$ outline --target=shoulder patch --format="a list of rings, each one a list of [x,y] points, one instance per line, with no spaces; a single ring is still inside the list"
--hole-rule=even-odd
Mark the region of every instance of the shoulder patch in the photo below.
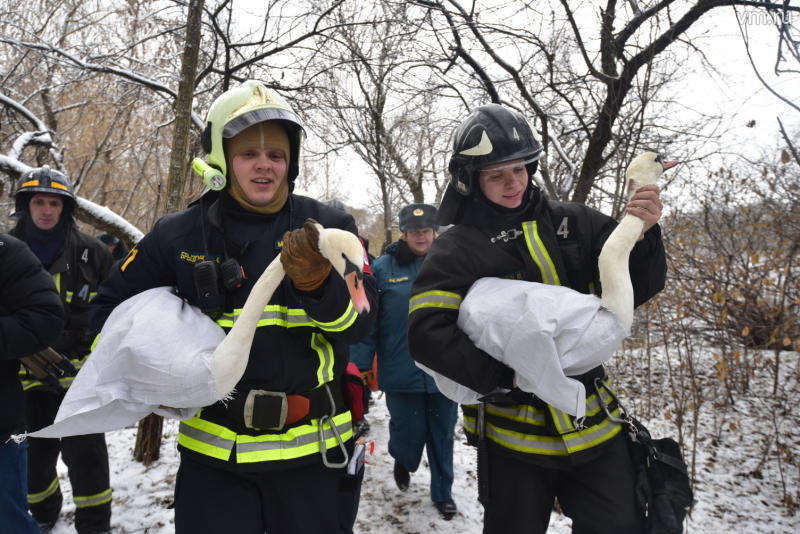
[[[138,254],[139,250],[137,247],[134,247],[128,254],[125,259],[120,266],[120,271],[124,272],[130,263],[135,259]]]
[[[208,260],[219,262],[220,256],[208,254],[204,252],[196,252],[180,250],[177,253],[177,258],[179,261],[193,264]]]

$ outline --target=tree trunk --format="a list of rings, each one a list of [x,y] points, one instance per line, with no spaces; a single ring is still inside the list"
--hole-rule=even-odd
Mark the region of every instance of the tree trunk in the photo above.
[[[144,464],[148,465],[154,461],[159,459],[162,433],[163,419],[161,416],[152,413],[139,421],[137,435],[133,455],[135,460]]]
[[[178,95],[175,105],[175,126],[170,161],[167,189],[161,209],[161,215],[173,212],[183,208],[183,193],[185,186],[187,170],[187,155],[191,122],[191,106],[193,98],[201,33],[201,18],[205,0],[191,0],[189,4],[186,29],[186,33]],[[159,458],[163,423],[163,417],[151,413],[139,423],[134,452],[134,459],[147,465]]]

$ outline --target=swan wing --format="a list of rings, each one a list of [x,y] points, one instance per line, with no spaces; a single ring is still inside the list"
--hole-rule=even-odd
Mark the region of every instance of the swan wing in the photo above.
[[[211,404],[217,399],[211,372],[211,354],[225,336],[224,331],[198,309],[186,303],[172,292],[172,288],[162,287],[139,293],[117,306],[104,325],[97,344],[65,395],[53,425],[31,435],[35,437],[57,437],[110,431],[126,427],[154,411],[170,417],[188,418],[201,407]]]

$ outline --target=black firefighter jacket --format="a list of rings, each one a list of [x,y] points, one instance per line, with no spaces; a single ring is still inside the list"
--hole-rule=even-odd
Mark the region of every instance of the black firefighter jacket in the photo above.
[[[238,471],[256,471],[309,462],[313,456],[305,448],[277,458],[265,453],[262,459],[248,457],[239,446],[246,438],[231,436],[256,436],[271,433],[274,439],[293,440],[285,427],[282,431],[253,430],[243,425],[242,404],[250,389],[296,394],[307,392],[341,375],[348,361],[348,345],[357,342],[371,330],[375,315],[378,294],[371,274],[364,277],[366,293],[372,311],[334,329],[320,328],[317,324],[338,322],[351,307],[349,294],[343,281],[333,270],[323,286],[313,294],[298,292],[286,276],[273,295],[254,336],[248,365],[231,401],[217,403],[202,410],[199,417],[211,425],[193,419],[197,432],[237,441],[231,453],[208,447],[179,435],[179,449],[201,461]],[[244,304],[256,280],[280,251],[284,232],[302,226],[306,219],[313,218],[324,226],[358,233],[352,216],[306,197],[291,194],[282,211],[269,216],[245,211],[225,191],[217,195],[209,192],[189,209],[163,217],[114,270],[102,287],[94,303],[91,328],[98,332],[114,307],[130,296],[154,287],[173,286],[182,298],[206,311],[196,288],[195,266],[202,261],[223,262],[234,259],[241,265],[245,278],[237,289],[218,288],[223,295],[222,313],[206,312],[227,331]],[[321,365],[321,353],[333,352],[333,358]],[[175,332],[175,336],[190,336],[192,332]],[[298,322],[298,314],[308,319]]]
[[[5,442],[9,435],[23,430],[25,412],[23,390],[17,375],[19,367],[18,359],[44,349],[57,339],[64,324],[64,312],[52,279],[36,257],[23,242],[6,234],[0,234],[0,441]]]
[[[67,321],[61,334],[51,347],[71,360],[78,370],[90,351],[92,341],[88,329],[90,302],[95,296],[101,283],[110,272],[112,264],[112,257],[106,245],[98,239],[80,231],[71,223],[67,230],[62,248],[52,265],[48,269],[54,281],[66,314]],[[24,386],[26,390],[43,385],[29,374],[24,380]],[[66,377],[59,380],[62,387],[68,388],[75,377]],[[19,226],[11,233],[17,235]]]
[[[544,246],[561,283],[582,293],[600,293],[597,260],[603,244],[617,223],[611,218],[585,205],[547,200],[534,188],[531,201],[522,214],[500,214],[481,202],[467,199],[458,223],[436,239],[413,285],[408,330],[410,351],[416,361],[484,395],[501,388],[512,388],[513,371],[475,346],[457,325],[458,305],[474,282],[483,277],[495,277],[542,282],[542,266],[548,263],[543,256],[532,253],[532,249]],[[648,300],[664,287],[666,272],[665,255],[659,226],[655,225],[634,248],[629,263],[636,307]],[[453,305],[426,303],[426,295],[452,295]],[[602,367],[589,372],[583,381],[589,387],[594,376],[603,376]],[[587,399],[593,390],[587,387]]]

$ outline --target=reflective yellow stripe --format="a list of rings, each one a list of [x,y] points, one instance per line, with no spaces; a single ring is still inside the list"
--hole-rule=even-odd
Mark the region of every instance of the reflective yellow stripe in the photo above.
[[[551,405],[547,405],[556,431],[560,434],[567,434],[575,431],[575,427],[569,414],[557,409]]]
[[[529,405],[500,406],[492,404],[486,404],[486,413],[502,417],[522,423],[538,426],[545,426],[546,422],[545,414],[544,410]]]
[[[343,331],[350,327],[356,319],[358,315],[351,302],[348,302],[348,306],[344,313],[337,319],[331,322],[316,321],[308,315],[304,309],[290,308],[280,305],[266,305],[257,324],[258,327],[271,326],[279,326],[287,328],[296,327],[316,327],[322,330],[332,332]],[[235,324],[242,312],[242,308],[238,308],[229,313],[225,313],[216,321],[219,326],[230,328]]]
[[[236,433],[223,426],[201,419],[202,410],[192,418],[181,422],[179,426],[178,443],[190,450],[225,461],[229,459],[237,437]]]
[[[51,496],[59,492],[60,491],[59,482],[57,476],[51,483],[44,491],[37,493],[31,494],[29,493],[27,497],[29,504],[36,504],[42,502]]]
[[[71,291],[66,291],[65,296],[65,300],[67,303],[71,303],[73,296],[73,292]]]
[[[53,277],[53,278],[56,288],[58,294],[61,295],[61,289],[60,285],[61,279],[61,273],[56,273]]]
[[[540,270],[543,283],[553,285],[561,285],[559,277],[553,262],[539,235],[537,221],[530,221],[522,224],[526,244],[530,254]]]
[[[606,418],[603,422],[583,430],[569,434],[569,438],[564,441],[567,447],[569,453],[579,452],[593,447],[607,441],[618,434],[622,429],[622,425],[614,422]],[[619,409],[612,411],[612,415],[619,417],[621,413]]]
[[[339,318],[331,322],[322,322],[312,319],[312,320],[317,327],[325,331],[332,332],[337,332],[345,330],[350,327],[357,318],[358,314],[352,304],[352,300],[349,300],[347,309],[345,311]]]
[[[415,311],[422,308],[443,308],[447,309],[458,310],[462,301],[462,297],[459,294],[446,291],[435,290],[424,292],[414,296],[410,299],[409,306],[409,315]]]
[[[256,436],[244,435],[236,435],[232,430],[196,417],[180,423],[178,443],[190,450],[225,461],[229,460],[231,451],[236,444],[236,462],[241,464],[268,461],[290,460],[320,452],[318,420],[312,420],[308,424],[295,427],[279,434],[265,434]],[[352,417],[349,410],[334,417],[333,421],[343,441],[352,438]],[[326,449],[338,448],[338,442],[328,422],[323,429]]]
[[[73,501],[75,502],[76,508],[87,508],[102,505],[110,502],[112,498],[112,490],[110,488],[97,494],[88,496],[81,496],[73,495]]]
[[[292,428],[281,434],[268,434],[257,436],[238,435],[237,440],[237,463],[253,463],[257,462],[289,460],[306,456],[320,452],[318,420],[313,420],[308,424]],[[333,421],[336,426],[342,440],[346,441],[352,437],[352,418],[349,410],[334,417]],[[326,450],[338,448],[338,443],[329,422],[323,428]]]
[[[60,189],[66,191],[68,191],[68,187],[64,185],[57,182],[55,182],[51,180],[50,185],[51,188]]]
[[[33,179],[35,180],[30,180],[25,182],[19,186],[19,188],[30,187],[32,187],[40,185],[40,183],[38,179]]]
[[[28,372],[26,368],[22,367],[18,373],[19,378],[25,391],[37,387],[41,387],[45,385],[37,379],[32,378],[34,375]],[[76,376],[68,376],[58,379],[59,383],[64,389],[68,389],[72,384]],[[89,354],[78,360],[70,360],[74,367],[79,371],[88,358]]]
[[[100,339],[100,334],[98,333],[95,337],[91,345],[90,350],[91,351],[93,351],[95,348]]]
[[[313,333],[311,339],[311,347],[317,352],[320,362],[317,373],[318,387],[333,380],[334,350],[332,346],[322,334]]]
[[[564,456],[591,448],[611,439],[621,431],[622,426],[607,419],[591,427],[578,431],[560,436],[545,436],[518,432],[500,427],[490,422],[486,422],[485,435],[499,445],[512,450],[525,453],[552,456]],[[472,434],[476,434],[476,421],[474,417],[463,417],[464,429]],[[616,409],[611,413],[616,416],[620,416],[620,410]]]

